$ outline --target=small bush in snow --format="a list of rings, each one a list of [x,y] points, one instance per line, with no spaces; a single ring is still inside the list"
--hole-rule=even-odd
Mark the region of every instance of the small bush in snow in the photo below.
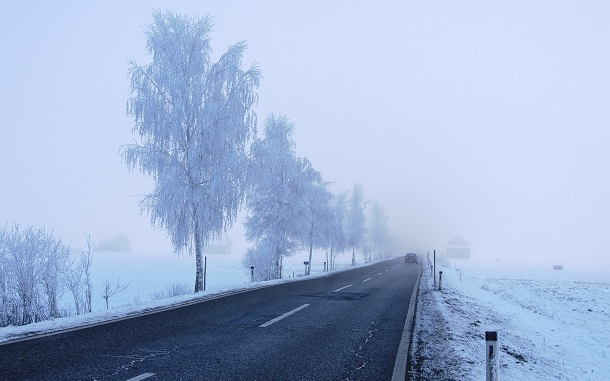
[[[187,285],[184,283],[174,283],[166,286],[166,296],[171,297],[189,294],[191,292],[191,288]]]

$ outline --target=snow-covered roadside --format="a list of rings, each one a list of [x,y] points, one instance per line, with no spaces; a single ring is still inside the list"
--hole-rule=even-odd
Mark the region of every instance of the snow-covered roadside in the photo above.
[[[599,264],[584,266],[577,270],[553,271],[551,266],[541,268],[538,264],[474,261],[454,261],[450,267],[443,267],[443,290],[439,291],[433,289],[434,280],[428,268],[424,270],[420,286],[411,353],[413,380],[485,380],[485,331],[498,331],[500,351],[501,379],[518,380],[610,380],[610,274],[607,270],[608,264]]]

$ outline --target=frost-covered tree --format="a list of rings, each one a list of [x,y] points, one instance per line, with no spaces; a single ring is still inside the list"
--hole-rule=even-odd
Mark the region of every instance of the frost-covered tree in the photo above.
[[[366,230],[366,221],[364,209],[364,193],[362,188],[359,184],[355,184],[350,195],[348,214],[346,220],[347,224],[346,228],[348,245],[352,248],[352,266],[355,265],[355,249],[361,246],[364,242]]]
[[[301,192],[307,204],[307,210],[304,242],[309,247],[309,258],[306,275],[310,275],[311,269],[313,248],[325,248],[327,241],[325,234],[328,230],[331,219],[332,213],[331,205],[332,195],[328,188],[328,184],[323,180],[321,174],[313,168],[312,164],[307,158],[299,159],[301,170]]]
[[[255,132],[255,115],[251,109],[257,100],[256,92],[261,76],[257,67],[253,66],[246,70],[242,70],[242,58],[246,45],[243,41],[233,45],[215,62],[211,62],[210,34],[212,22],[210,17],[188,17],[172,13],[153,12],[154,22],[146,27],[147,50],[152,56],[152,63],[144,66],[131,62],[129,72],[131,83],[131,97],[127,103],[127,114],[135,119],[133,131],[139,135],[141,142],[123,147],[122,158],[131,170],[138,169],[152,176],[155,182],[154,190],[142,199],[141,208],[150,214],[151,223],[166,230],[177,253],[186,249],[191,253],[194,249],[196,257],[195,293],[203,290],[203,265],[202,248],[211,240],[221,237],[235,221],[245,193],[245,171],[247,160],[246,146]]]
[[[329,267],[334,268],[337,255],[343,252],[347,249],[346,222],[347,208],[347,192],[342,192],[334,196],[331,202],[332,215],[326,230],[326,238],[327,242],[326,246],[330,251],[330,260]]]
[[[70,256],[70,249],[62,243],[60,239],[55,239],[51,234],[43,236],[43,242],[41,242],[43,253],[38,253],[42,256],[41,261],[41,278],[45,299],[47,306],[47,313],[50,318],[61,317],[58,304],[64,289],[62,272],[64,271]]]
[[[93,263],[93,257],[92,248],[93,244],[90,237],[88,237],[87,242],[87,249],[80,252],[79,258],[80,260],[80,267],[82,272],[83,278],[83,283],[84,299],[85,303],[84,306],[86,312],[92,312],[92,299],[93,285],[92,278],[91,267]]]
[[[251,163],[248,175],[251,188],[246,198],[248,214],[244,223],[247,241],[254,242],[254,247],[247,252],[242,262],[248,269],[252,264],[264,279],[266,273],[271,278],[281,278],[282,259],[293,254],[299,247],[305,229],[308,212],[307,200],[304,196],[301,165],[295,153],[295,145],[292,139],[294,125],[284,116],[271,115],[266,119],[264,138],[255,140],[251,147]],[[259,263],[258,267],[253,262]]]
[[[65,283],[73,299],[76,314],[78,315],[92,311],[92,293],[93,289],[91,269],[93,258],[92,248],[93,244],[90,237],[87,238],[87,249],[81,251],[77,253],[73,253],[72,259],[69,265],[64,272]]]
[[[2,304],[0,311],[0,324],[5,325],[22,325],[60,316],[60,311],[58,303],[65,288],[62,279],[62,272],[68,265],[69,248],[63,245],[62,242],[44,229],[35,228],[31,226],[22,229],[16,224],[11,230],[5,229],[0,235],[0,297]]]
[[[3,327],[9,324],[9,319],[11,308],[9,304],[10,300],[10,296],[8,292],[8,281],[9,277],[7,260],[8,260],[6,243],[7,241],[7,234],[6,229],[0,231],[0,327]]]
[[[372,201],[369,211],[369,216],[368,220],[369,226],[368,230],[369,234],[370,242],[372,246],[371,250],[377,258],[381,259],[383,249],[384,251],[389,241],[389,232],[387,220],[387,215],[382,205],[377,201]]]
[[[118,234],[114,236],[114,237],[102,240],[98,244],[95,251],[106,251],[127,252],[131,252],[131,245],[128,236],[125,234]]]

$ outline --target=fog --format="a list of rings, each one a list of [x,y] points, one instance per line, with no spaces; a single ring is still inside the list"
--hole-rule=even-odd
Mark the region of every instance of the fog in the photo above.
[[[152,9],[216,16],[212,45],[219,56],[228,45],[246,39],[250,45],[243,65],[257,63],[263,74],[256,111],[260,126],[268,112],[285,113],[296,125],[295,139],[298,156],[307,156],[337,192],[361,183],[367,198],[380,201],[387,211],[392,232],[413,251],[439,250],[457,234],[471,244],[473,257],[558,256],[608,258],[606,240],[610,227],[609,179],[610,149],[610,5],[605,1],[513,1],[498,5],[483,1],[385,2],[378,4],[363,1],[261,2],[142,1],[85,3],[68,1],[46,3],[12,2],[3,6],[4,21],[0,26],[0,121],[0,222],[46,227],[76,247],[83,247],[89,234],[95,242],[126,234],[134,251],[171,252],[165,233],[150,227],[147,215],[140,216],[137,196],[151,191],[152,182],[141,174],[129,174],[118,154],[119,146],[133,141],[132,122],[124,113],[128,92],[127,60],[143,65],[150,62],[141,28],[152,21]]]

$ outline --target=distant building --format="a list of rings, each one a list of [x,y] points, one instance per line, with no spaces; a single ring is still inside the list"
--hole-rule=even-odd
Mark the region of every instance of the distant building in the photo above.
[[[445,250],[446,258],[470,259],[470,246],[464,239],[459,236],[457,236],[447,243]]]

